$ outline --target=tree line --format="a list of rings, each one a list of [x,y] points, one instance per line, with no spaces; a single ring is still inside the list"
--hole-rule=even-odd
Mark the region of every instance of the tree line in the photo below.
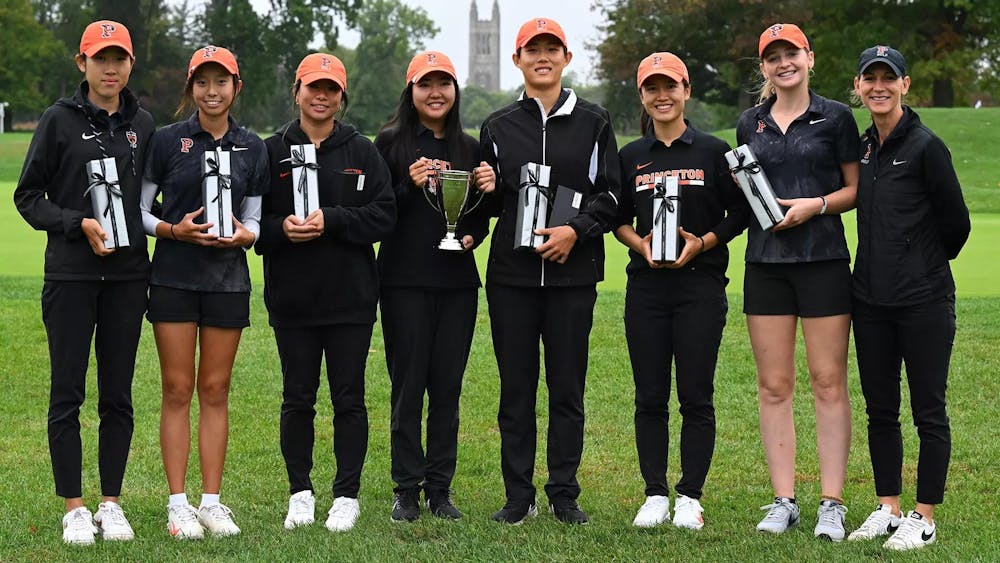
[[[345,120],[372,135],[394,112],[409,58],[440,31],[424,9],[411,7],[398,0],[269,0],[266,13],[257,13],[247,0],[0,0],[0,98],[19,121],[32,121],[56,98],[70,94],[81,79],[73,61],[84,26],[97,19],[115,19],[131,30],[137,58],[130,85],[161,125],[172,121],[183,87],[191,52],[210,42],[232,49],[239,58],[244,87],[236,110],[240,121],[264,134],[295,115],[290,92],[296,66],[301,57],[318,48],[339,56],[349,71],[349,103]],[[916,105],[952,106],[970,104],[974,98],[1000,98],[1000,14],[1000,0],[595,0],[591,9],[600,11],[604,23],[597,43],[599,85],[579,85],[587,98],[605,104],[621,131],[635,132],[638,108],[634,80],[636,64],[652,50],[671,50],[688,63],[695,101],[688,109],[693,121],[706,130],[730,126],[739,110],[753,103],[757,38],[766,26],[780,21],[797,23],[806,31],[817,57],[811,86],[822,95],[847,102],[859,52],[874,44],[891,44],[906,54],[913,85],[907,102]],[[475,128],[491,111],[509,102],[517,92],[487,92],[471,86],[462,90],[463,123]],[[359,32],[360,43],[351,50],[339,44],[340,31],[348,29]],[[455,40],[455,49],[466,49],[464,36]]]

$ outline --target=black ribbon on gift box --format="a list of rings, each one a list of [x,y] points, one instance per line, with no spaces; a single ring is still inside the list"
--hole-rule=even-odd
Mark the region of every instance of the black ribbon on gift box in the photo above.
[[[552,203],[553,195],[551,188],[546,186],[540,186],[537,169],[528,167],[527,172],[527,177],[524,182],[519,185],[519,190],[522,190],[524,194],[524,206],[529,205],[528,194],[528,190],[523,189],[529,187],[535,187],[540,195],[546,199],[550,205]],[[535,205],[532,223],[532,227],[538,224],[539,205]],[[532,237],[537,236],[533,232]]]
[[[91,173],[91,182],[84,193],[85,198],[94,188],[102,187],[106,190],[107,202],[103,214],[105,217],[110,216],[112,228],[112,234],[116,249],[119,245],[119,240],[118,227],[115,214],[113,212],[113,196],[123,200],[123,194],[120,188],[118,179],[112,182],[107,180],[107,170],[103,159],[99,159],[101,172],[95,172]]]
[[[733,174],[740,172],[745,172],[750,189],[752,195],[757,198],[772,224],[778,224],[781,219],[775,217],[754,180],[753,175],[761,172],[761,168],[758,162],[754,161],[749,163],[744,163],[746,155],[737,151],[738,165],[732,169]]]
[[[217,177],[217,192],[215,197],[210,201],[213,203],[217,202],[218,216],[222,220],[224,210],[223,201],[220,197],[223,190],[231,189],[231,174],[222,174],[220,170],[220,164],[221,156],[218,148],[216,151],[216,158],[209,157],[205,160],[209,166],[209,171],[203,174],[202,181],[210,177]],[[219,229],[219,237],[226,237],[227,227],[220,222]],[[231,223],[229,228],[231,229]]]
[[[651,199],[662,199],[663,203],[659,208],[654,219],[654,224],[659,224],[664,218],[665,210],[673,214],[676,210],[675,201],[680,202],[680,196],[667,196],[665,182],[662,177],[654,186],[654,192]],[[667,233],[666,229],[661,229],[661,247],[666,249],[667,241]]]
[[[281,163],[290,162],[292,169],[300,168],[304,168],[308,170],[318,171],[320,167],[317,163],[311,163],[306,161],[304,157],[303,151],[292,149],[290,158],[279,161]],[[306,210],[310,209],[308,196],[307,173],[302,173],[299,177],[299,181],[296,189],[303,201],[303,209]]]

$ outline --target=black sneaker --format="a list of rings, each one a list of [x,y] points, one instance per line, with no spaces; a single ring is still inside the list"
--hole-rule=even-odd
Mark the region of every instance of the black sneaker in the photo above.
[[[508,501],[503,508],[492,515],[492,520],[502,523],[513,525],[521,524],[527,517],[535,517],[538,513],[537,508],[534,502],[518,501]]]
[[[568,524],[587,524],[589,521],[589,517],[579,506],[574,500],[567,500],[561,499],[550,504],[550,510],[559,521]]]
[[[439,518],[451,520],[456,520],[461,519],[463,515],[455,506],[450,496],[447,492],[441,493],[436,492],[427,495],[427,506],[432,515]]]
[[[403,491],[395,493],[391,516],[392,522],[415,522],[419,517],[419,490]]]

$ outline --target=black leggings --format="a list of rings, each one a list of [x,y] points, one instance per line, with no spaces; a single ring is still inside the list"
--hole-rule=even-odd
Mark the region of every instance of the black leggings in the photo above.
[[[867,406],[869,446],[877,496],[896,496],[901,494],[902,482],[903,444],[899,420],[900,403],[901,363],[905,362],[913,420],[917,430],[920,444],[917,471],[916,502],[936,505],[942,503],[950,456],[951,444],[949,421],[946,411],[946,387],[956,323],[954,294],[938,301],[903,307],[882,307],[856,302],[853,315],[854,334],[861,383]]]
[[[100,420],[98,431],[98,462],[102,495],[116,497],[120,494],[134,426],[131,390],[143,314],[146,308],[146,280],[115,282],[45,282],[41,298],[43,318],[48,338],[51,368],[51,384],[48,417],[48,438],[57,495],[66,498],[81,498],[82,452],[79,413],[86,397],[86,377],[93,337],[97,367],[98,402],[97,409]]]

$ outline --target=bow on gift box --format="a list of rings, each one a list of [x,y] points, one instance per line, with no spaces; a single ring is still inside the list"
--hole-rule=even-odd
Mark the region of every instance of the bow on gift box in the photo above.
[[[115,214],[113,212],[113,197],[123,199],[123,194],[119,186],[119,180],[109,181],[106,176],[107,172],[104,160],[99,158],[101,172],[93,172],[91,175],[91,182],[84,193],[85,198],[94,188],[104,187],[107,197],[107,202],[103,214],[105,217],[110,216],[112,227],[112,235],[114,239],[116,248],[119,246],[118,228]]]
[[[552,193],[549,187],[539,185],[538,169],[528,167],[527,172],[527,177],[524,182],[520,184],[519,189],[534,186],[543,197],[551,204],[552,198]],[[539,217],[539,206],[535,205],[534,210],[532,225],[537,225]],[[525,199],[523,205],[527,206],[529,202],[528,190],[523,190]],[[536,236],[533,232],[532,237]]]
[[[221,158],[220,149],[216,148],[216,158],[208,157],[206,161],[209,167],[209,171],[203,174],[203,180],[212,177],[217,177],[217,192],[215,197],[210,201],[217,202],[218,216],[221,220],[224,215],[224,209],[223,200],[219,198],[223,190],[231,189],[231,174],[222,174],[220,170],[220,162]],[[225,237],[226,229],[220,220],[219,231],[219,237]]]
[[[740,172],[745,172],[749,187],[752,195],[757,198],[772,224],[776,224],[780,222],[781,218],[776,218],[768,205],[753,178],[754,175],[761,172],[760,164],[756,161],[745,164],[746,155],[738,152],[736,156],[738,160],[738,165],[732,169],[732,173],[736,174]]]
[[[291,149],[291,157],[278,161],[281,163],[289,162],[292,168],[304,168],[316,171],[321,167],[316,163],[307,162],[304,157],[303,151]],[[307,173],[302,173],[299,177],[299,181],[296,189],[301,195],[303,199],[303,209],[307,210],[310,208],[308,199],[307,178]]]
[[[665,210],[673,214],[676,210],[675,201],[680,201],[680,195],[666,196],[666,184],[665,177],[661,177],[654,185],[653,199],[659,199],[663,200],[663,204],[659,206],[656,216],[654,218],[654,224],[659,224],[664,218]],[[661,229],[661,243],[663,248],[666,248],[667,242],[667,233],[666,229]]]

